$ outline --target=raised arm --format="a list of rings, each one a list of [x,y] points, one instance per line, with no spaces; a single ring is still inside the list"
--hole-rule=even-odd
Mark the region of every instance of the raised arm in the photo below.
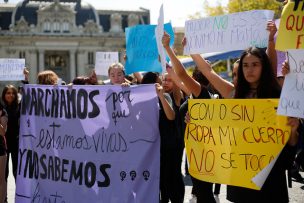
[[[191,93],[191,92],[184,84],[179,78],[172,67],[168,65],[167,64],[167,68],[166,69],[168,74],[169,74],[173,81],[178,87],[180,89],[187,95],[189,96]]]
[[[191,77],[188,75],[184,67],[177,57],[176,56],[174,52],[170,47],[169,44],[170,40],[170,36],[166,33],[164,33],[162,40],[163,45],[171,61],[173,69],[174,69],[176,74],[178,77],[184,84],[188,90],[191,90],[191,92],[195,97],[199,96],[199,95],[201,91],[201,85]]]
[[[161,85],[157,83],[156,84],[156,88],[157,94],[161,102],[166,116],[168,120],[174,120],[175,118],[175,113],[172,106],[172,101],[170,101],[170,104],[168,100],[171,97],[167,98],[165,97],[163,89]]]
[[[268,46],[266,52],[271,63],[272,69],[275,75],[277,75],[277,54],[275,48],[275,44],[274,37],[277,31],[277,26],[276,28],[275,22],[270,20],[267,24],[267,30],[269,31],[269,35]]]
[[[190,56],[192,57],[198,68],[202,73],[214,87],[224,98],[229,98],[231,94],[231,93],[234,89],[234,85],[231,83],[225,80],[221,77],[212,69],[211,65],[204,60],[201,56],[200,54],[195,54]]]

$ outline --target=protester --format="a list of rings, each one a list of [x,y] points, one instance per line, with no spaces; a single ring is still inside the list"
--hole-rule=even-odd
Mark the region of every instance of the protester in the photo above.
[[[97,76],[95,71],[92,71],[91,75],[88,77],[83,76],[79,76],[73,79],[72,84],[77,85],[97,85],[98,83]],[[103,82],[102,83],[103,85]]]
[[[6,164],[7,157],[6,156],[6,141],[5,137],[7,125],[7,115],[5,111],[3,106],[0,103],[0,202],[4,202],[6,195],[6,182],[5,178]]]
[[[167,203],[170,201],[176,203],[182,203],[184,196],[183,188],[181,189],[179,185],[180,179],[181,178],[177,168],[178,166],[176,155],[176,151],[177,143],[173,141],[176,140],[175,129],[176,128],[174,119],[176,115],[173,109],[173,103],[169,95],[170,94],[165,93],[163,87],[160,85],[161,81],[158,73],[148,72],[143,76],[142,80],[142,84],[156,84],[156,89],[159,99],[160,110],[159,119],[159,126],[161,142],[160,149],[161,149],[160,156],[160,198],[162,203]]]
[[[120,85],[124,83],[130,83],[129,81],[125,79],[125,75],[124,66],[120,63],[115,63],[111,65],[108,70],[108,74],[110,81],[112,85]]]
[[[38,74],[37,80],[38,84],[49,85],[53,85],[57,84],[58,80],[58,77],[56,73],[50,70],[46,70],[44,71],[43,71],[39,73]]]
[[[242,54],[238,71],[238,79],[234,98],[279,98],[281,89],[270,67],[270,63],[267,56],[263,50],[256,48],[250,48]],[[297,129],[299,125],[299,119],[288,117],[288,123],[291,127],[291,134],[288,143],[284,148],[260,191],[258,191],[236,187],[229,187],[227,195],[228,199],[237,202],[247,201],[254,202],[267,202],[271,201],[276,202],[288,202],[288,193],[286,181],[285,170],[289,168],[294,156],[294,147],[297,143],[298,135]],[[280,190],[280,193],[275,192]]]
[[[240,64],[238,69],[237,84],[235,87],[235,93],[234,98],[279,98],[281,89],[271,68],[270,62],[266,54],[263,50],[256,48],[250,48],[241,55]],[[288,123],[291,127],[291,135],[287,145],[284,148],[266,181],[260,191],[231,186],[228,187],[227,192],[227,199],[234,202],[288,202],[288,192],[286,183],[285,170],[289,168],[294,156],[295,151],[293,146],[297,143],[297,139],[298,135],[297,130],[299,123],[298,119],[294,118],[288,118]],[[233,86],[229,83],[225,83],[221,80],[217,79],[215,75],[213,75],[214,80],[212,80],[215,87],[219,87],[219,91],[225,93],[230,92],[226,90],[233,90]],[[194,55],[193,57],[203,73],[208,72],[211,68],[200,55]],[[279,194],[275,191],[281,191]],[[220,87],[220,84],[224,85]]]
[[[183,82],[187,89],[192,91],[191,92],[194,98],[200,98],[198,99],[207,98],[211,98],[211,96],[206,87],[206,86],[202,85],[198,82],[188,75],[183,66],[176,56],[174,52],[170,47],[169,45],[170,39],[170,35],[166,34],[165,32],[162,41],[163,45],[171,61],[173,67],[179,79]],[[213,185],[213,183],[206,182],[198,180],[192,177],[193,184],[195,189],[194,194],[197,198],[197,202],[215,202],[212,189]]]
[[[17,88],[13,85],[6,85],[3,90],[1,99],[2,99],[4,106],[3,106],[6,112],[6,115],[8,119],[7,123],[7,127],[5,136],[6,144],[6,153],[7,157],[5,177],[6,182],[7,182],[9,174],[9,163],[10,155],[11,155],[13,174],[13,175],[16,182],[17,172],[18,161],[19,143],[19,139],[20,117],[20,107],[21,93],[19,97]],[[21,81],[24,84],[28,84],[29,71],[25,67],[23,71],[23,72],[25,79]],[[4,201],[7,202],[7,196]]]
[[[7,182],[7,180],[9,175],[9,158],[11,154],[13,174],[16,182],[16,180],[18,162],[19,138],[20,108],[18,100],[18,93],[16,88],[12,85],[6,85],[2,92],[2,100],[4,104],[4,107],[7,113],[8,118],[7,127],[7,131],[5,135],[6,139],[7,149],[7,155],[6,174],[5,178]]]
[[[181,195],[181,200],[183,200],[185,191],[185,187],[181,170],[182,159],[183,155],[184,147],[184,132],[182,126],[183,119],[179,111],[180,106],[182,105],[187,98],[178,86],[176,85],[171,76],[173,71],[169,66],[167,69],[168,73],[164,74],[162,82],[163,86],[165,92],[169,94],[172,101],[174,112],[175,110],[175,126],[174,130],[175,130],[174,134],[172,138],[170,138],[171,145],[172,152],[171,150],[172,158],[171,156],[172,162],[172,167],[176,169],[170,173],[174,173],[173,180],[171,180],[173,185],[175,186],[176,192],[180,197]]]

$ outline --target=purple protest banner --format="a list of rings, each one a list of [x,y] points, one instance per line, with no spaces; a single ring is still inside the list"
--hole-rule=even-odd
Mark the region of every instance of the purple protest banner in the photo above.
[[[23,92],[20,126],[20,145],[17,176],[16,197],[16,202],[30,202],[34,203],[45,202],[103,202],[107,203],[136,202],[159,202],[159,176],[160,142],[158,121],[159,115],[158,99],[156,94],[154,85],[149,85],[129,87],[113,86],[73,86],[73,88],[65,86],[48,86],[26,85]]]

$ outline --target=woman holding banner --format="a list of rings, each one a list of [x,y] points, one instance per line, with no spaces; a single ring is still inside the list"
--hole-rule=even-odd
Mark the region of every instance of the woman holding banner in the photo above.
[[[181,168],[184,149],[184,132],[182,126],[183,118],[179,111],[180,107],[184,102],[187,98],[183,92],[177,84],[179,81],[172,68],[167,64],[167,73],[163,75],[162,85],[166,93],[169,94],[172,101],[173,109],[175,112],[175,118],[174,122],[175,122],[174,130],[175,130],[170,139],[171,147],[168,151],[171,155],[170,161],[171,161],[170,165],[174,170],[169,173],[174,174],[174,175],[171,181],[175,188],[176,193],[182,198],[179,199],[184,200],[185,188]]]
[[[187,89],[192,91],[191,92],[193,97],[199,99],[210,99],[211,95],[206,86],[209,83],[207,79],[205,85],[200,83],[193,78],[189,76],[185,70],[185,69],[180,61],[179,61],[174,52],[170,47],[169,44],[170,40],[170,36],[166,33],[165,33],[162,40],[163,45],[171,61],[173,67],[179,79],[183,82]],[[205,202],[210,203],[214,203],[216,202],[213,194],[212,186],[213,188],[213,183],[211,183],[199,180],[192,177],[193,187],[193,193],[197,198],[197,202],[200,203]]]
[[[266,53],[261,49],[252,47],[244,51],[241,56],[237,76],[237,83],[235,87],[230,83],[226,83],[217,75],[213,72],[209,64],[198,54],[192,56],[199,68],[203,73],[212,72],[215,74],[210,74],[208,78],[213,85],[218,88],[218,91],[224,95],[228,95],[229,91],[235,90],[234,98],[279,98],[281,89],[271,68],[271,64]],[[286,181],[285,172],[291,165],[295,154],[295,150],[294,146],[297,144],[298,134],[297,129],[299,125],[299,120],[296,118],[288,118],[288,122],[287,124],[291,126],[291,134],[288,143],[284,148],[260,191],[233,186],[227,186],[227,200],[234,202],[289,202],[288,193]]]
[[[160,108],[159,113],[159,127],[161,143],[160,148],[160,198],[162,203],[167,203],[170,201],[173,203],[182,203],[184,196],[184,191],[183,180],[181,174],[175,167],[178,166],[177,155],[177,142],[175,142],[176,131],[175,120],[176,115],[173,106],[173,102],[169,94],[165,93],[163,87],[159,84],[162,84],[158,74],[159,73],[149,72],[144,75],[142,80],[142,84],[156,84],[156,89],[159,100],[159,104]]]
[[[7,157],[6,176],[6,180],[7,180],[9,173],[9,156],[11,155],[13,170],[13,175],[16,181],[17,166],[18,164],[19,136],[19,126],[20,110],[18,100],[18,90],[12,85],[8,85],[3,89],[2,96],[2,100],[4,103],[4,107],[8,115],[8,119],[6,136],[7,146]]]
[[[7,121],[7,127],[5,135],[6,141],[6,155],[7,155],[5,179],[7,183],[9,172],[9,158],[11,155],[12,166],[14,179],[16,181],[18,161],[19,140],[20,114],[20,106],[19,104],[20,100],[18,97],[18,91],[16,87],[12,85],[6,85],[3,90],[2,93],[2,99],[8,120]],[[28,83],[28,78],[29,72],[25,67],[24,72],[25,80],[22,80],[23,85]],[[7,198],[5,201],[7,202]]]
[[[108,76],[112,85],[121,85],[125,83],[128,84],[132,83],[126,79],[125,76],[124,66],[120,63],[114,63],[109,67],[108,72]]]

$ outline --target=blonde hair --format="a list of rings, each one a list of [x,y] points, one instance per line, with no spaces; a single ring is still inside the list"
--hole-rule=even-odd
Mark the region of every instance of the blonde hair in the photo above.
[[[46,70],[44,71],[43,71],[39,73],[37,78],[38,84],[51,85],[53,85],[57,83],[58,77],[56,73],[50,70]]]
[[[110,71],[115,68],[116,68],[120,69],[123,73],[125,75],[124,67],[121,63],[117,62],[119,63],[114,63],[109,66],[108,71],[108,75],[110,75]]]

